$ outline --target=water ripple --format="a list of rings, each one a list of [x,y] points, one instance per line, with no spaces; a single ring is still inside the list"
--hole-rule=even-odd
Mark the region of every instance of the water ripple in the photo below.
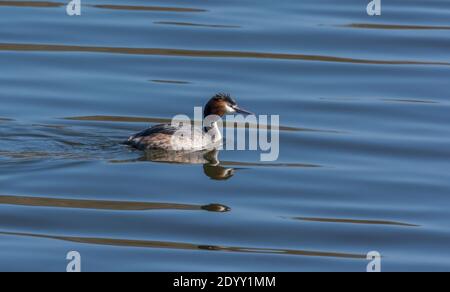
[[[186,81],[170,80],[164,80],[157,79],[153,80],[149,80],[154,83],[158,83],[175,84],[183,85],[187,84],[191,84],[191,82]]]
[[[304,221],[314,222],[327,223],[333,223],[354,224],[379,225],[392,225],[408,227],[419,227],[419,225],[417,225],[406,223],[392,221],[380,220],[358,220],[354,219],[332,218],[324,218],[304,217],[293,217],[292,219]]]
[[[36,7],[34,8],[43,7],[59,7],[65,5],[64,3],[55,2],[43,1],[0,1],[0,6],[4,6],[21,7]]]
[[[192,8],[172,7],[150,6],[143,6],[121,5],[114,5],[104,4],[102,5],[92,5],[93,7],[106,9],[121,10],[145,11],[157,11],[178,12],[205,12],[208,11],[204,9]]]
[[[67,117],[63,119],[69,120],[80,121],[93,121],[116,122],[144,123],[171,123],[171,119],[164,118],[142,117],[113,116],[96,115],[94,116]],[[310,132],[333,133],[340,133],[339,131],[316,129],[282,126],[282,125],[278,128],[282,131],[297,132]],[[254,129],[258,128],[258,125],[250,124],[249,127],[250,129]],[[237,128],[243,128],[247,126],[238,122]]]
[[[389,24],[380,24],[358,23],[351,23],[353,24],[342,25],[341,27],[359,28],[366,29],[375,29],[396,30],[450,30],[450,26],[435,26],[415,25],[411,25]]]
[[[31,197],[15,196],[0,196],[0,204],[7,205],[12,205],[40,207],[70,208],[83,209],[109,210],[120,211],[137,211],[160,210],[181,210],[192,211],[201,210],[213,212],[227,212],[231,210],[229,207],[221,204],[195,205],[191,204],[167,203],[145,202],[112,201],[90,200],[58,199],[60,198]]]
[[[102,9],[133,11],[151,11],[174,12],[205,12],[208,10],[195,8],[176,7],[154,6],[144,6],[122,5],[98,4],[96,5],[85,5],[89,6]],[[42,1],[0,1],[0,6],[24,7],[43,8],[55,7],[59,7],[67,5],[67,3],[58,2]]]
[[[205,24],[186,22],[181,22],[161,21],[156,21],[158,22],[154,22],[154,24],[167,25],[183,26],[192,27],[196,27],[215,28],[241,28],[241,26],[233,25],[227,25],[209,24]]]
[[[204,58],[248,58],[257,59],[290,60],[296,60],[322,62],[347,63],[373,65],[423,65],[446,66],[450,66],[450,62],[399,60],[382,60],[360,59],[353,58],[318,55],[292,54],[282,53],[254,52],[232,51],[208,50],[192,50],[182,49],[160,48],[137,48],[115,47],[85,46],[61,45],[39,44],[34,44],[0,43],[0,51],[23,51],[46,52],[79,52],[102,53],[142,55],[171,56],[193,57]]]
[[[317,251],[305,250],[283,249],[262,248],[250,247],[223,246],[203,244],[196,244],[181,242],[155,241],[106,238],[80,237],[58,236],[27,233],[4,232],[0,232],[2,235],[21,236],[59,240],[94,245],[105,245],[121,247],[151,248],[166,249],[193,250],[215,251],[219,251],[237,253],[248,253],[267,254],[290,255],[299,256],[322,257],[356,259],[365,259],[367,255],[360,254]]]

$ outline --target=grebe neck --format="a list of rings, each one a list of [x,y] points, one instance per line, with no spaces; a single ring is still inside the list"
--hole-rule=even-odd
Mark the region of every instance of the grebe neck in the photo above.
[[[210,124],[210,126],[205,126],[203,129],[204,133],[210,136],[213,143],[217,143],[217,142],[222,140],[222,134],[216,121]]]
[[[212,143],[216,143],[220,141],[222,141],[222,133],[219,128],[218,123],[221,119],[222,115],[216,114],[216,111],[213,111],[212,107],[209,102],[205,107],[203,114],[203,120],[204,126],[203,130],[206,135],[208,135],[211,140]]]

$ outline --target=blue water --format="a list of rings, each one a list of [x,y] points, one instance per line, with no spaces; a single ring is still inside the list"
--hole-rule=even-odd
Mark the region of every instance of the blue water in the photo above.
[[[414,1],[382,0],[382,16],[368,17],[364,0],[209,1],[94,1],[82,0],[82,16],[70,17],[65,14],[66,1],[0,1],[0,271],[66,271],[66,254],[72,250],[80,252],[84,271],[366,271],[366,254],[374,249],[382,255],[382,271],[450,271],[450,93],[447,86],[450,75],[450,2],[442,0]],[[259,153],[248,151],[220,151],[220,165],[165,163],[119,144],[131,134],[179,114],[193,115],[193,106],[202,106],[215,92],[230,92],[244,107],[256,113],[281,115],[280,158],[272,163],[259,162]]]

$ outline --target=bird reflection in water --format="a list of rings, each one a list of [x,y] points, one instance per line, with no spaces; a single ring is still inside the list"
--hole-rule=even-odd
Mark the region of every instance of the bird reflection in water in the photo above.
[[[227,180],[231,178],[235,173],[236,169],[227,167],[221,166],[218,157],[218,150],[190,152],[178,151],[152,150],[144,152],[144,154],[139,160],[143,161],[147,161],[167,163],[192,164],[203,164],[203,168],[205,175],[212,179],[217,180]]]

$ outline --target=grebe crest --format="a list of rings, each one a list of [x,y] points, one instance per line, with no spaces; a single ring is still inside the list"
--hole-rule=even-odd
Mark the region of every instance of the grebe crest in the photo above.
[[[209,100],[204,109],[203,116],[205,123],[203,129],[199,129],[193,126],[165,124],[157,125],[131,136],[126,143],[131,146],[141,150],[156,150],[179,151],[197,151],[214,149],[221,145],[222,141],[222,135],[217,123],[222,116],[233,114],[241,114],[248,115],[252,113],[240,108],[235,100],[229,94],[219,93],[214,96]]]

